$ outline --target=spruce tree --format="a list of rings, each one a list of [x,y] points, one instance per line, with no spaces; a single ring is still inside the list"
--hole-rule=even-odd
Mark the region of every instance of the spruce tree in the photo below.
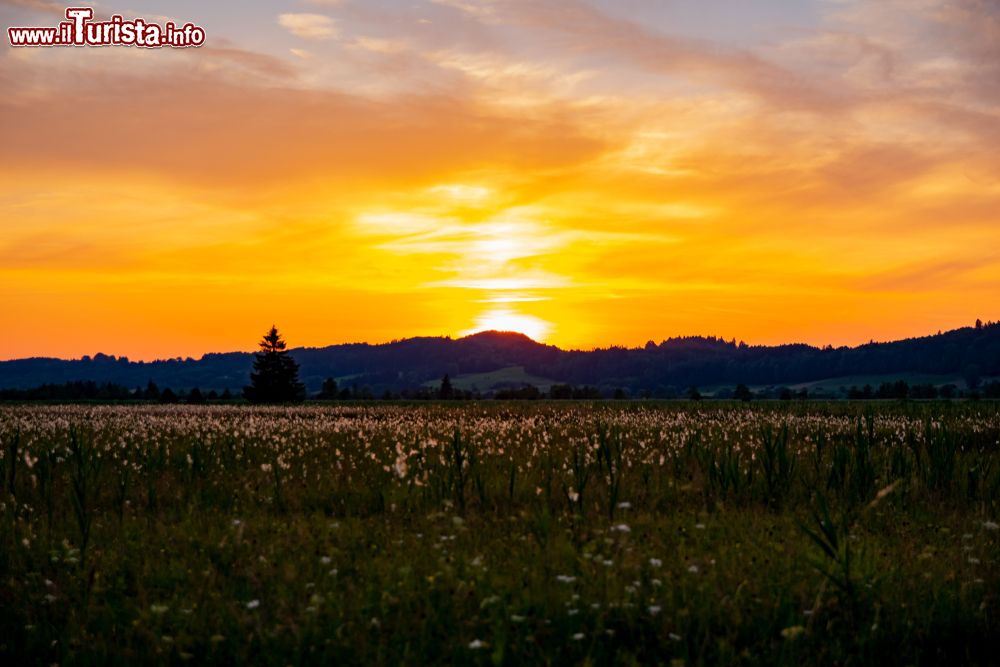
[[[268,403],[299,403],[305,398],[305,389],[298,377],[299,367],[286,350],[286,345],[274,325],[260,342],[261,351],[255,355],[254,365],[250,385],[244,387],[243,394],[248,401],[255,404]]]
[[[452,384],[449,375],[446,374],[443,378],[439,390],[439,398],[445,400],[449,400],[453,398],[454,392]]]

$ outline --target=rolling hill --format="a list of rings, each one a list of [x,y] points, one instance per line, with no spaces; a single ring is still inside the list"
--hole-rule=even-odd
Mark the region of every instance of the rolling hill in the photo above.
[[[753,346],[713,337],[671,338],[637,348],[612,347],[588,351],[562,350],[515,333],[485,332],[462,338],[422,337],[374,345],[363,343],[292,349],[291,353],[301,366],[301,376],[310,391],[317,391],[324,378],[335,377],[341,386],[367,387],[376,395],[386,390],[397,391],[433,385],[446,373],[456,380],[456,386],[486,392],[497,387],[528,383],[543,387],[556,383],[595,386],[609,391],[621,386],[635,395],[668,396],[692,386],[721,386],[725,385],[835,387],[842,378],[944,377],[963,380],[1000,375],[1000,323],[989,323],[923,337],[851,347],[819,348],[807,345]],[[247,382],[252,363],[251,352],[208,353],[199,359],[171,359],[140,363],[102,353],[76,360],[33,358],[0,362],[0,388],[29,388],[44,384],[84,380],[142,387],[151,379],[161,387],[239,390]]]

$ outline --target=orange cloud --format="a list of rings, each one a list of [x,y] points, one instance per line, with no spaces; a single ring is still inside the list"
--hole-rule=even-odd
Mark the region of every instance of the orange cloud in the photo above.
[[[306,39],[329,39],[337,35],[336,23],[333,18],[320,14],[302,13],[285,13],[278,16],[278,24],[294,35]]]

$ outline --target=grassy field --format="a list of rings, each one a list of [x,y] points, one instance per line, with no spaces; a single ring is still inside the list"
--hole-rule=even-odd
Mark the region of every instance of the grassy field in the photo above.
[[[806,388],[811,391],[821,390],[833,393],[838,392],[841,388],[848,389],[852,387],[862,388],[867,385],[877,389],[881,384],[902,381],[907,382],[910,386],[921,385],[930,385],[939,387],[948,384],[952,384],[959,389],[967,389],[967,385],[964,379],[955,375],[936,375],[908,373],[902,374],[847,376],[793,385],[794,389]]]
[[[0,664],[412,664],[917,665],[996,664],[1000,619],[1000,413],[992,403],[853,404],[507,404],[491,402],[462,405],[299,407],[0,407]]]
[[[848,390],[853,387],[861,389],[867,385],[877,390],[883,383],[891,384],[900,381],[906,382],[909,386],[928,385],[939,387],[950,383],[960,390],[968,389],[965,379],[956,375],[940,375],[908,373],[844,376],[808,382],[790,384],[789,387],[794,390],[805,389],[814,395],[818,393],[837,398],[842,398],[841,390]],[[711,396],[720,391],[733,390],[733,384],[707,385],[700,388],[703,394]],[[773,388],[773,385],[749,385],[750,390],[756,392]],[[1000,380],[1000,378],[987,377],[981,379],[983,383]]]
[[[548,392],[551,386],[555,383],[551,380],[530,374],[525,371],[524,367],[517,366],[504,368],[489,372],[458,375],[450,379],[455,388],[464,390],[485,392],[500,388],[519,387],[525,385],[537,386],[541,392]],[[427,382],[424,386],[431,388],[437,388],[440,384],[440,379]]]

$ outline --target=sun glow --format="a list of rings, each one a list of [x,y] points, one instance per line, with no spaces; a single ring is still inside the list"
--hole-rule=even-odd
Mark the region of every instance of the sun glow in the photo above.
[[[497,208],[487,205],[486,199],[494,196],[504,201],[512,196],[500,189],[450,183],[410,194],[409,201],[401,192],[394,207],[358,213],[355,226],[361,238],[371,237],[377,251],[392,257],[395,265],[405,262],[417,267],[413,274],[428,276],[418,287],[428,293],[447,293],[457,330],[473,321],[473,327],[460,331],[462,336],[490,330],[521,333],[535,340],[545,340],[555,328],[551,322],[518,310],[514,303],[551,301],[572,286],[572,279],[556,266],[551,270],[545,266],[569,247],[576,238],[554,225],[543,207],[510,206]]]
[[[461,184],[446,184],[430,188],[428,192],[445,198],[454,202],[468,204],[481,204],[490,196],[492,192],[490,188],[484,186]]]
[[[543,341],[553,328],[551,323],[534,316],[520,313],[510,308],[494,308],[481,313],[476,320],[476,326],[459,334],[465,336],[484,331],[497,331],[521,333],[536,341]]]

